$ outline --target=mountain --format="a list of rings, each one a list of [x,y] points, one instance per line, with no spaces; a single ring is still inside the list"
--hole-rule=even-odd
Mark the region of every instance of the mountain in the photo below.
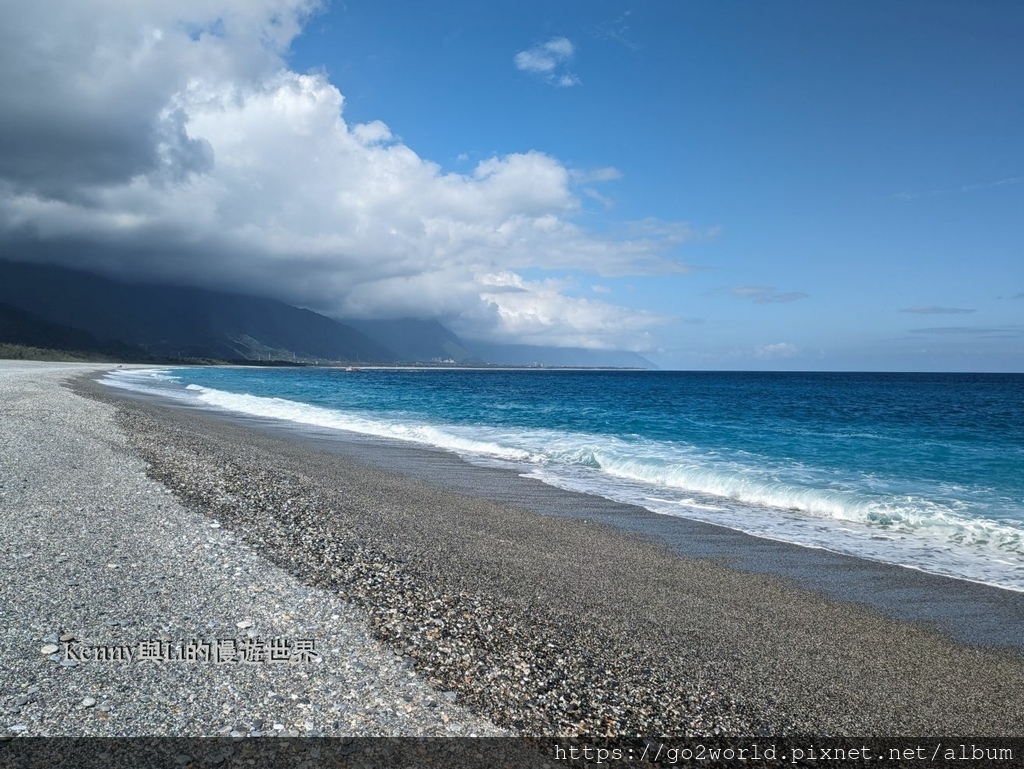
[[[71,327],[49,322],[32,313],[7,304],[0,304],[0,344],[16,345],[44,350],[52,350],[119,359],[139,357],[139,351],[121,343],[101,341],[89,333]]]
[[[608,350],[594,350],[582,348],[560,348],[512,344],[501,344],[481,342],[467,342],[468,347],[481,359],[493,365],[522,366],[535,366],[657,369],[656,365],[639,354],[632,352]]]
[[[656,368],[637,353],[464,341],[436,320],[337,320],[274,300],[182,286],[125,283],[67,267],[0,261],[0,343],[85,352],[124,359],[210,359],[232,361],[272,361],[370,363],[454,363],[470,365],[557,366]]]
[[[123,345],[139,354],[179,358],[187,357],[229,360],[275,360],[368,362],[393,362],[399,359],[397,353],[353,328],[308,310],[299,309],[274,300],[186,287],[124,283],[68,268],[0,261],[0,302],[30,313],[39,321],[94,338],[99,345]]]
[[[403,319],[397,320],[359,320],[345,319],[344,323],[393,350],[401,362],[443,362],[463,364],[476,364],[484,362],[467,349],[464,342],[450,330],[436,320]]]

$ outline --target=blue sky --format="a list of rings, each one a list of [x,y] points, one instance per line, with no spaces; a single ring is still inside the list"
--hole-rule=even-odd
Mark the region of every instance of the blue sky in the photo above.
[[[95,168],[54,179],[48,166],[0,161],[0,238],[70,264],[68,244],[92,244],[107,272],[263,292],[337,316],[436,316],[468,339],[637,350],[664,368],[1024,371],[1024,6],[1018,2],[609,2],[341,2],[315,7],[306,0],[184,2],[170,9],[111,1],[28,11],[9,25],[0,98],[28,135],[41,111],[17,77],[48,38],[78,42],[30,72],[60,123],[94,126]],[[96,97],[79,105],[67,85],[69,68]],[[139,257],[138,241],[161,236],[160,259]],[[126,134],[117,163],[95,147]]]
[[[611,290],[601,298],[686,319],[663,328],[661,363],[682,366],[909,368],[1023,369],[1024,300],[1024,249],[1024,7],[1018,3],[902,2],[901,3],[591,2],[489,4],[485,13],[477,3],[411,4],[400,2],[338,4],[312,22],[295,44],[291,62],[299,69],[323,66],[348,99],[345,113],[355,121],[382,119],[409,147],[449,169],[465,171],[479,158],[534,149],[549,153],[575,169],[614,167],[623,177],[597,188],[607,204],[588,198],[582,219],[597,230],[646,217],[685,222],[707,235],[677,250],[683,262],[698,268],[686,275],[592,279],[573,274],[583,295],[592,282]],[[571,41],[573,53],[548,77],[516,69],[515,54],[558,39]],[[557,76],[577,77],[576,85],[558,86]]]

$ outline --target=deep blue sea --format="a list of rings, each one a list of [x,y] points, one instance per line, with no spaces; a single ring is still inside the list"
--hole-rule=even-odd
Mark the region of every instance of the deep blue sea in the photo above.
[[[325,369],[201,368],[116,371],[105,377],[106,384],[159,394],[201,406],[445,449],[473,463],[505,466],[549,484],[643,506],[658,513],[714,523],[761,536],[1024,591],[1024,375],[570,371],[548,370]]]

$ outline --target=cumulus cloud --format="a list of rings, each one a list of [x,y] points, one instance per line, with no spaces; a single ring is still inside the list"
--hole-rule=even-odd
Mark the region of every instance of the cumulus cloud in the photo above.
[[[0,173],[9,184],[66,196],[78,185],[114,183],[163,168],[171,177],[205,169],[210,161],[208,147],[186,132],[188,114],[177,98],[197,76],[251,87],[280,66],[280,55],[285,51],[313,6],[308,0],[225,0],[210,4],[196,0],[171,3],[139,3],[128,0],[103,0],[93,3],[68,3],[48,0],[6,8],[0,34],[0,102],[5,119],[0,122]]]
[[[944,307],[938,306],[919,306],[913,307],[903,308],[899,311],[903,313],[924,314],[967,314],[975,312],[975,309]]]
[[[573,43],[565,37],[555,37],[544,43],[536,45],[515,55],[513,61],[517,69],[540,77],[551,84],[563,87],[569,87],[580,83],[579,78],[567,68],[576,52]]]
[[[616,179],[615,169],[596,169],[581,176],[544,152],[527,152],[484,158],[466,173],[448,173],[398,140],[384,122],[346,123],[343,96],[325,75],[290,72],[283,56],[314,7],[309,0],[193,0],[164,4],[104,0],[87,4],[44,0],[8,10],[0,36],[0,255],[94,269],[116,277],[159,280],[267,295],[339,317],[436,317],[477,337],[562,345],[641,348],[656,317],[606,303],[567,297],[558,281],[496,281],[485,276],[520,274],[519,270],[580,270],[603,276],[687,271],[672,250],[696,234],[684,223],[644,221],[613,234],[593,234],[573,220],[582,209],[580,185]],[[557,37],[523,60],[528,71],[559,74],[573,53],[570,41]],[[555,63],[546,71],[541,53]]]
[[[763,359],[770,359],[792,357],[799,355],[800,351],[798,347],[789,343],[782,342],[758,347],[755,351],[756,357]]]
[[[627,349],[635,351],[649,351],[653,346],[650,329],[671,319],[656,314],[613,306],[591,299],[567,296],[562,292],[568,285],[566,281],[557,279],[529,282],[514,272],[505,271],[484,276],[480,280],[486,288],[483,295],[489,304],[488,310],[500,317],[504,340],[531,343],[554,343],[560,346],[582,347],[593,349]]]
[[[779,291],[773,287],[765,286],[738,286],[730,289],[729,293],[734,297],[748,299],[758,304],[781,303],[787,303],[806,298],[810,295],[803,292],[793,291],[787,292]]]

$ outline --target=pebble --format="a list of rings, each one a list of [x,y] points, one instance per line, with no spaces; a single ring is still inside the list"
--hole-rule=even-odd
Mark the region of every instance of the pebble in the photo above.
[[[248,733],[250,723],[266,723],[253,731],[269,734],[271,724],[282,723],[282,731],[320,732],[307,726],[342,696],[351,706],[327,732],[328,736],[398,735],[431,737],[445,734],[440,720],[421,703],[434,691],[423,679],[407,683],[393,665],[391,652],[374,639],[364,615],[326,591],[308,585],[255,551],[246,537],[194,509],[188,509],[165,488],[147,476],[144,461],[132,451],[110,405],[78,398],[60,384],[50,364],[19,364],[32,371],[14,377],[7,363],[0,363],[0,403],[18,407],[3,414],[4,440],[0,442],[1,484],[12,474],[30,480],[23,490],[7,482],[0,500],[1,548],[17,558],[16,568],[0,563],[0,708],[11,719],[0,727],[0,739],[20,737],[22,732],[43,737],[211,736],[230,718],[229,733]],[[318,656],[326,663],[232,665],[65,660],[64,643],[135,646],[139,641],[158,638],[173,644],[195,639],[241,638],[258,630],[263,638],[314,639]],[[358,678],[345,670],[346,659],[364,659],[375,674]],[[410,690],[420,707],[402,713],[389,706]],[[472,727],[493,736],[504,732],[481,718]],[[272,688],[281,699],[264,702],[263,694]],[[240,619],[250,627],[234,628]]]
[[[386,537],[374,527],[372,539],[355,536],[337,512],[351,503],[297,468],[282,469],[276,455],[262,456],[253,445],[241,453],[235,440],[216,446],[217,432],[175,428],[169,420],[155,421],[129,408],[119,414],[132,443],[148,463],[150,475],[171,489],[191,506],[213,517],[307,582],[340,595],[367,615],[375,636],[393,649],[392,663],[410,682],[425,678],[440,691],[410,707],[413,712],[428,713],[453,733],[475,729],[463,715],[452,718],[462,702],[511,732],[613,735],[631,733],[678,733],[681,723],[693,734],[713,734],[716,728],[736,733],[750,733],[766,724],[755,712],[742,712],[726,694],[694,683],[689,675],[662,667],[652,676],[650,663],[641,666],[587,626],[568,631],[564,622],[547,623],[528,605],[522,608],[462,589],[439,587],[436,573],[417,573],[417,550],[409,537]],[[355,659],[346,665],[362,681],[372,682]],[[251,618],[236,624],[253,634]],[[399,694],[390,709],[404,711]],[[274,732],[287,731],[282,724],[274,723]]]

